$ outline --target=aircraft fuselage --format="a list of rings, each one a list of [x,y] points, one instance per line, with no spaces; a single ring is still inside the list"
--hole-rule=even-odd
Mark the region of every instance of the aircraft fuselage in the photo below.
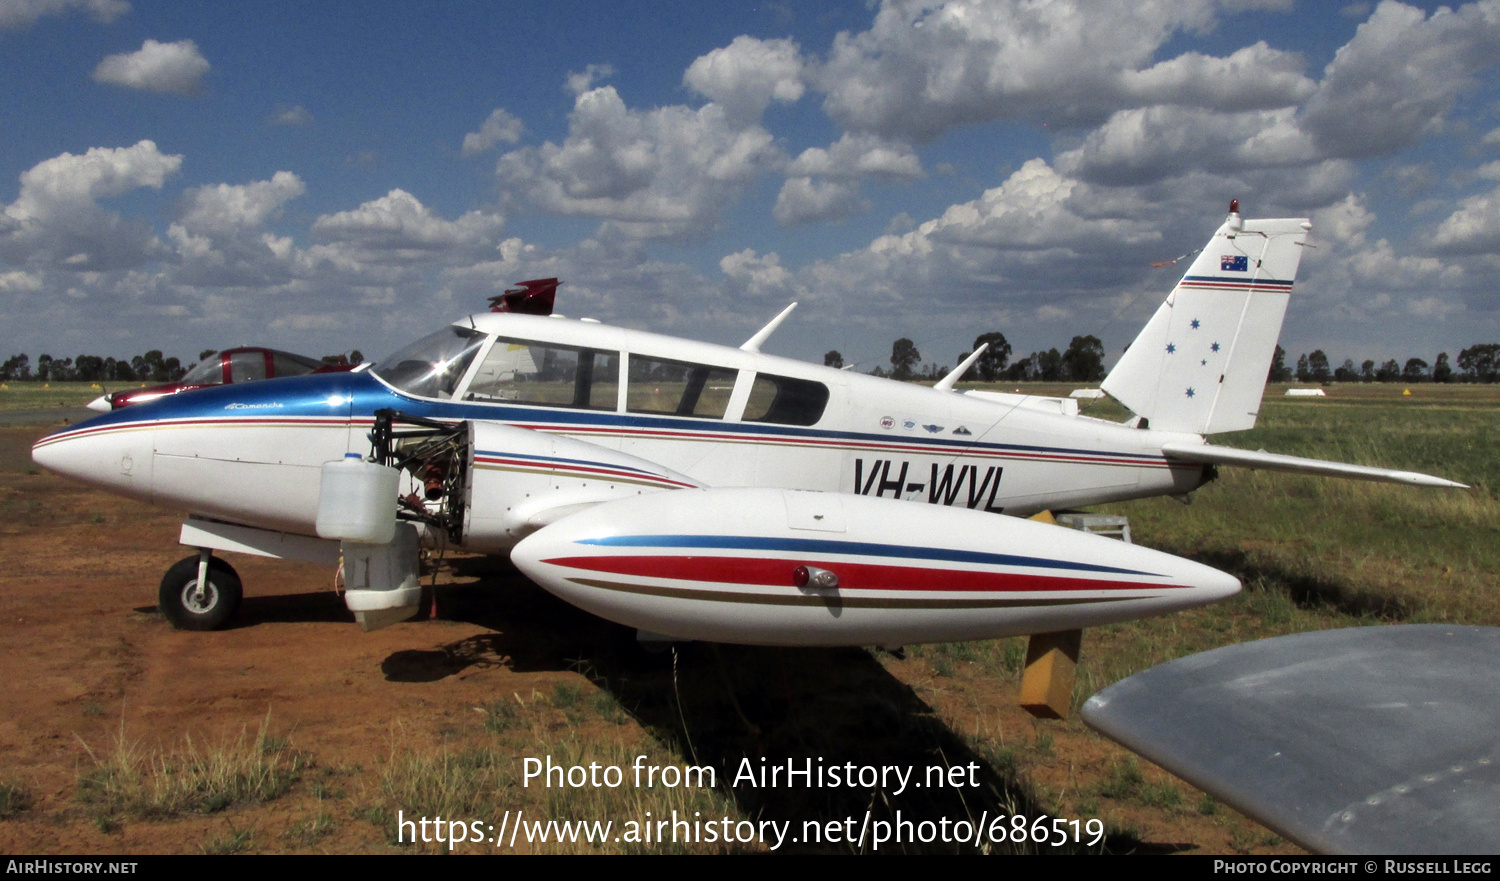
[[[778,487],[888,498],[1024,516],[1036,511],[1191,491],[1203,482],[1204,466],[1168,460],[1161,444],[1187,438],[1065,413],[1068,402],[1024,396],[946,392],[735,349],[584,322],[522,315],[485,314],[453,325],[478,339],[447,388],[388,381],[399,365],[387,364],[368,372],[300,377],[201,390],[111,413],[49,435],[36,444],[35,459],[50,469],[183,513],[313,536],[321,465],[350,453],[368,455],[375,410],[387,408],[427,419],[495,423],[569,438],[659,465],[708,487]],[[547,373],[539,361],[559,351],[594,367],[590,377],[557,373],[557,381],[507,386],[505,369],[515,367],[515,352],[536,377]],[[487,539],[478,550],[502,552],[505,543]]]

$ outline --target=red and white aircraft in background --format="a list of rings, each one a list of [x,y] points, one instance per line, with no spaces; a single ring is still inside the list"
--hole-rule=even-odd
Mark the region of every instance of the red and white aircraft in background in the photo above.
[[[304,375],[311,373],[343,372],[354,368],[346,361],[324,363],[311,358],[265,347],[237,347],[216,352],[203,359],[178,381],[143,387],[126,389],[98,396],[86,406],[102,414],[127,406],[156,400],[163,397],[216,385],[247,382]]]

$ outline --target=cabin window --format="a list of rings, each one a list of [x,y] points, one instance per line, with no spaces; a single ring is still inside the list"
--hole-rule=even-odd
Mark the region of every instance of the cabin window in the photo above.
[[[452,325],[410,344],[381,362],[370,371],[397,389],[412,396],[449,399],[487,335],[474,330]]]
[[[498,402],[612,411],[616,409],[619,378],[619,353],[601,351],[497,337],[469,385],[463,399],[482,402]]]
[[[707,365],[676,361],[631,354],[629,362],[629,378],[627,409],[631,412],[722,419],[726,412],[737,374],[735,370]]]
[[[814,425],[821,418],[828,402],[829,392],[826,386],[815,381],[765,374],[757,374],[741,421],[796,425]]]

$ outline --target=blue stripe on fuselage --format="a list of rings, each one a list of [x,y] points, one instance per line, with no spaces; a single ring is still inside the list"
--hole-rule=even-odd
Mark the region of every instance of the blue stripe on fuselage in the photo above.
[[[1162,465],[1161,456],[1133,452],[979,442],[812,428],[764,423],[751,423],[561,408],[485,404],[409,397],[396,392],[367,372],[310,375],[218,386],[182,393],[127,407],[54,432],[60,434],[105,427],[174,420],[228,419],[335,418],[369,419],[377,409],[391,408],[413,416],[453,421],[469,420],[545,426],[546,430],[567,433],[569,429],[678,431],[693,434],[726,434],[755,439],[866,444],[909,449],[916,453],[971,455],[989,452],[1127,459],[1145,465]]]

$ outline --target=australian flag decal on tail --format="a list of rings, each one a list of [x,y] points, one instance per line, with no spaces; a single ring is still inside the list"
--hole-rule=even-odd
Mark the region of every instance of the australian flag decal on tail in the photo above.
[[[1229,271],[1244,272],[1248,271],[1248,259],[1246,255],[1225,255],[1221,257],[1221,271]]]

